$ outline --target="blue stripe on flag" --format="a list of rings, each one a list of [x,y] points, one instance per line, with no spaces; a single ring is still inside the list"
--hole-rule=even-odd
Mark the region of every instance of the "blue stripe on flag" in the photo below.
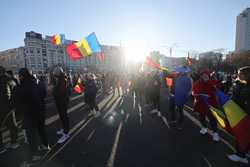
[[[101,48],[96,36],[94,32],[92,33],[86,37],[87,43],[88,41],[89,46],[91,49],[92,53],[94,53],[101,52]]]
[[[61,42],[61,44],[65,44],[65,34],[60,34]]]

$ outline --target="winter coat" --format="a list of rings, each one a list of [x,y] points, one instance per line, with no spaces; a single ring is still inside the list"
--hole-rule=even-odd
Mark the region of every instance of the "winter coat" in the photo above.
[[[53,95],[55,99],[58,103],[68,103],[69,101],[70,92],[70,88],[68,86],[67,80],[65,76],[63,75],[58,76],[55,80],[53,90]]]
[[[218,107],[218,104],[215,93],[217,87],[219,86],[218,81],[214,80],[210,80],[207,82],[203,82],[202,80],[198,80],[194,83],[192,92],[194,96],[194,110],[198,112],[206,114],[208,111],[208,106],[204,102],[201,96],[195,96],[198,94],[205,94],[209,96],[208,98],[208,102],[211,106],[216,107]]]
[[[19,86],[16,87],[15,92],[15,100],[14,100],[17,105],[19,109],[18,111],[21,111],[24,117],[24,127],[31,126],[35,126],[41,115],[42,109],[42,103],[39,91],[38,86],[36,82],[33,77],[28,77],[21,81]]]
[[[3,75],[1,76],[0,77],[0,100],[1,112],[9,112],[10,108],[11,92],[11,87],[10,78],[8,76],[4,75]]]
[[[175,104],[178,105],[182,105],[186,103],[189,97],[192,87],[192,82],[190,77],[186,76],[181,76],[177,78],[176,77],[175,87],[174,85],[175,92],[174,90],[175,94]]]
[[[233,87],[233,92],[232,99],[245,111],[249,114],[250,114],[250,84],[245,84],[238,81],[238,83],[237,81]]]
[[[91,79],[92,80],[88,80],[84,83],[85,87],[85,91],[84,94],[85,102],[88,103],[89,103],[96,98],[96,95],[98,90],[96,85],[95,80]]]

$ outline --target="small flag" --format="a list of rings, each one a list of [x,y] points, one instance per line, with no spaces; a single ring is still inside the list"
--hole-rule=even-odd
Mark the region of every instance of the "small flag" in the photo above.
[[[159,64],[161,63],[155,63],[151,56],[147,56],[145,61],[145,65],[146,64],[154,68],[156,68],[163,71],[167,71],[168,69],[165,67],[163,67]]]
[[[101,52],[101,47],[94,32],[93,32],[85,38],[77,42],[67,45],[66,51],[70,58],[75,61],[76,60],[80,59],[87,56],[91,56],[92,54]]]
[[[63,34],[55,34],[57,35],[53,35],[51,38],[51,43],[57,46],[60,45],[64,44],[65,42],[65,35]]]
[[[77,84],[73,89],[74,91],[75,92],[79,94],[83,93],[82,92],[82,91],[81,87]]]
[[[166,78],[166,84],[168,87],[172,87],[173,85],[173,78],[166,77],[165,80]]]
[[[98,54],[97,52],[97,57],[100,62],[103,61],[104,61],[105,57],[103,52],[99,52]]]
[[[191,60],[190,55],[188,51],[187,64],[189,66],[193,65],[192,64],[192,58]]]

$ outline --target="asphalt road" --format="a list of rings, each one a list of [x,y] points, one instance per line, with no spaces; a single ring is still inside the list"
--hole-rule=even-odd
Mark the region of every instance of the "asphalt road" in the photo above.
[[[90,115],[88,109],[83,100],[83,96],[79,95],[72,96],[69,109],[70,124],[71,128],[70,133],[70,139],[62,144],[55,144],[59,137],[55,132],[61,127],[61,123],[56,111],[53,99],[48,99],[46,125],[50,143],[52,147],[51,151],[42,153],[44,159],[36,166],[47,167],[225,167],[237,167],[243,165],[229,161],[226,156],[228,153],[232,153],[233,149],[233,137],[222,131],[219,132],[222,138],[221,142],[214,142],[209,134],[204,136],[199,133],[199,123],[196,118],[196,114],[192,112],[192,108],[185,106],[185,118],[183,130],[179,131],[169,122],[170,115],[168,109],[168,94],[166,90],[162,88],[161,97],[161,110],[165,116],[157,116],[157,113],[151,113],[152,108],[149,106],[138,107],[133,97],[120,97],[116,94],[99,94],[97,99],[102,115],[96,118]],[[0,156],[0,167],[18,167],[25,158],[27,154],[27,145],[24,144],[16,150],[9,150]],[[9,140],[8,133],[5,131],[5,143]],[[18,141],[23,142],[21,133]]]

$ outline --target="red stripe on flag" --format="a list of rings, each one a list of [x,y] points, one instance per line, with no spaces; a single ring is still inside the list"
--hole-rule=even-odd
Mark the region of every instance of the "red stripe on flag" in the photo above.
[[[244,152],[248,151],[248,150],[250,146],[250,116],[247,116],[241,120],[233,129],[232,127],[232,133],[234,136],[239,147],[240,151]]]
[[[78,60],[79,59],[83,58],[83,57],[80,51],[74,43],[67,45],[66,50],[67,53],[70,58],[74,61]]]
[[[51,43],[55,45],[56,45],[56,42],[55,35],[53,35],[50,40],[51,40]]]

